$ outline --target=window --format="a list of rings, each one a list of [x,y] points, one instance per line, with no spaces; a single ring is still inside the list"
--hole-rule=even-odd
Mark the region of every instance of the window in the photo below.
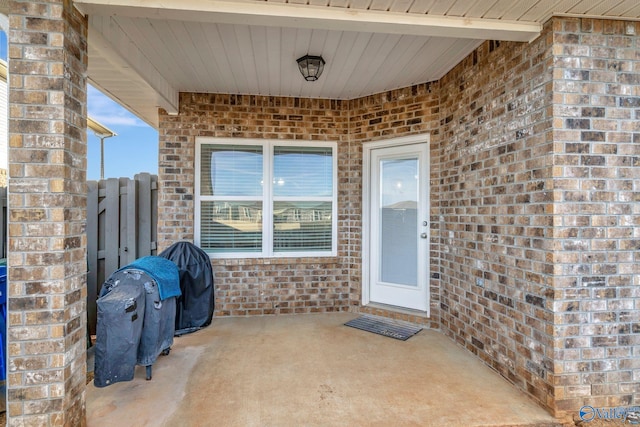
[[[215,257],[323,256],[336,254],[336,211],[337,207],[336,174],[336,144],[332,143],[199,138],[197,143],[196,168],[196,244]]]

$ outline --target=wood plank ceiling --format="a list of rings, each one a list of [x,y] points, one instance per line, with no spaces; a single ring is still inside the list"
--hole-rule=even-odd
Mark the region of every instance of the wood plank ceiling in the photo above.
[[[234,0],[75,0],[76,6],[89,16],[89,78],[94,85],[151,124],[157,126],[157,107],[177,112],[177,94],[182,91],[350,99],[384,91],[439,79],[487,38],[528,41],[534,38],[544,22],[554,15],[606,17],[639,20],[640,2],[636,0]],[[297,69],[296,59],[306,53],[323,56],[327,63],[324,73],[318,82],[304,82]]]

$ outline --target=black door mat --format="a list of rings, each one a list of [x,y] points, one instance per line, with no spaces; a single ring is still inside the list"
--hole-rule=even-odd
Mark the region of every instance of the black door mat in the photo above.
[[[400,340],[405,341],[423,329],[422,327],[417,326],[388,319],[368,315],[364,315],[349,321],[343,325],[389,337]]]

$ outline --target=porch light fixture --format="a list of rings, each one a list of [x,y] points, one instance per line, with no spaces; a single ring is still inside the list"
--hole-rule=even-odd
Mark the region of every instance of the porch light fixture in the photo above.
[[[319,78],[323,71],[325,63],[324,59],[320,56],[312,56],[308,54],[298,59],[297,60],[298,66],[301,73],[306,81],[315,81]]]

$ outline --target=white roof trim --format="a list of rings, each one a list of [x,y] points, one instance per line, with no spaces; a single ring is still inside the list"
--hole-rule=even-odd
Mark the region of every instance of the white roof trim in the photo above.
[[[223,0],[219,1],[183,0],[75,0],[74,4],[85,14],[108,15],[114,14],[136,18],[165,19],[204,22],[320,29],[342,31],[354,31],[423,36],[515,41],[525,42],[534,40],[541,32],[542,25],[535,22],[510,21],[493,19],[480,19],[378,11],[290,4],[273,4],[262,2],[247,2]]]
[[[164,109],[169,113],[178,113],[179,95],[177,90],[171,86],[157,69],[153,66],[130,38],[117,28],[116,24],[112,22],[110,17],[89,17],[91,23],[89,33],[93,48],[100,50],[113,61],[120,62],[120,69],[129,73],[131,80],[141,80],[157,94],[157,102],[156,106]],[[116,46],[124,47],[127,53],[122,56],[116,54]]]

